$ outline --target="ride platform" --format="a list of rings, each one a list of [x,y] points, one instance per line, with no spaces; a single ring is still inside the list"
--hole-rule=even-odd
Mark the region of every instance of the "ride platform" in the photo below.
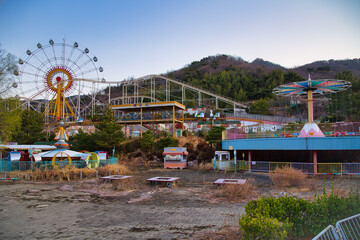
[[[109,181],[107,182],[119,181],[132,178],[133,176],[117,175],[109,175],[111,176],[100,177],[100,180],[101,178],[104,182]]]
[[[213,184],[218,186],[225,185],[242,185],[246,183],[246,179],[220,179],[216,180]]]
[[[177,183],[175,182],[181,179],[177,177],[154,177],[146,180],[151,184],[149,185],[157,185],[162,186],[160,185],[165,184],[167,187],[171,187],[173,184]]]

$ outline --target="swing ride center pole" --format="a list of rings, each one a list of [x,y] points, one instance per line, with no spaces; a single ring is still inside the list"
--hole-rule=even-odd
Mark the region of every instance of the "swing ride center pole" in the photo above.
[[[313,94],[312,90],[308,90],[307,92],[308,98],[308,122],[311,123],[313,122]]]

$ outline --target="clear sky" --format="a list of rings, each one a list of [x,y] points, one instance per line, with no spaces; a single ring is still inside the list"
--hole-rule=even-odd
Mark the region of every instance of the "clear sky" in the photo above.
[[[25,57],[26,49],[35,49],[38,42],[47,43],[50,38],[64,38],[68,41],[76,41],[82,46],[88,47],[99,59],[100,64],[104,69],[104,76],[108,81],[121,80],[130,76],[139,77],[149,74],[159,74],[178,69],[189,63],[210,55],[227,54],[240,57],[247,61],[252,61],[257,57],[288,67],[293,67],[319,60],[355,58],[360,58],[360,0],[187,0],[30,0],[0,0],[0,39],[1,47],[19,57]]]

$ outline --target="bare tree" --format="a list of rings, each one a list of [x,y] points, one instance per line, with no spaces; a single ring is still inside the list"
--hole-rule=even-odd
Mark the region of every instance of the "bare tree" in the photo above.
[[[5,52],[7,51],[3,49],[2,49],[0,44],[0,98],[5,97],[5,96],[9,89],[13,87],[17,87],[17,85],[15,81],[15,77],[14,73],[18,73],[18,68],[16,60],[16,58],[13,54]]]

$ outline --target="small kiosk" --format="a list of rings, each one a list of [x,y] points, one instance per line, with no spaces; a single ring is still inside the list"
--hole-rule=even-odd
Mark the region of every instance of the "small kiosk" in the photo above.
[[[232,160],[230,160],[230,153],[227,151],[215,151],[215,157],[214,155],[213,165],[216,166],[215,169],[222,170],[226,170],[226,171],[235,169],[234,168],[234,161]],[[214,162],[215,160],[215,164]]]
[[[187,157],[188,153],[186,148],[184,147],[165,147],[164,150],[163,154],[164,156],[164,168],[178,168],[182,169],[187,167]]]

